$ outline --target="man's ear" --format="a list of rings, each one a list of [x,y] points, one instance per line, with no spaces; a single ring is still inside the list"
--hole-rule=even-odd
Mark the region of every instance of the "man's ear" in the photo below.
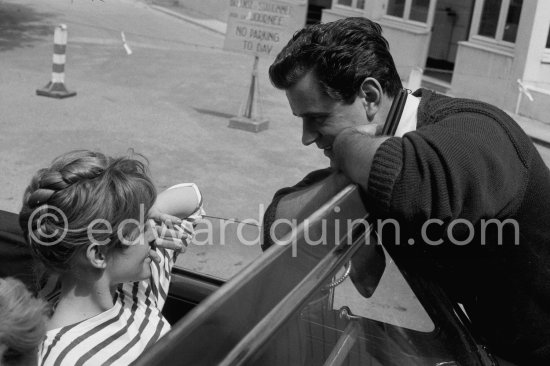
[[[383,92],[382,88],[379,82],[375,78],[367,77],[361,84],[359,92],[359,96],[363,99],[363,103],[365,108],[368,120],[372,122],[377,112],[379,111],[382,100]]]
[[[86,258],[89,263],[95,268],[102,269],[106,268],[107,264],[107,261],[105,253],[104,246],[97,244],[90,244],[86,250]]]

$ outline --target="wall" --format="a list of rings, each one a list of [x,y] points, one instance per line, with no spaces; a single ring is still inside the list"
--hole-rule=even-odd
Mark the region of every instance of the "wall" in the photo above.
[[[406,27],[401,23],[382,18],[379,22],[382,27],[384,36],[387,40],[390,46],[390,51],[392,55],[401,79],[406,80],[414,67],[424,67],[426,60],[427,49],[429,44],[430,34],[429,30],[424,28]]]
[[[527,77],[525,81],[529,82],[538,87],[550,90],[550,65],[547,61],[543,62],[541,61],[538,65],[536,72],[536,76],[534,80]]]
[[[384,1],[376,0],[366,0],[365,5],[365,11],[360,11],[353,8],[338,6],[335,7],[336,0],[333,0],[333,8],[323,10],[322,23],[330,22],[347,17],[362,16],[373,20],[379,23],[383,29],[383,35],[388,41],[392,55],[401,78],[406,81],[413,67],[424,67],[429,44],[430,32],[427,28],[412,26],[405,23],[384,17],[386,5]]]
[[[228,11],[228,0],[152,0],[152,3],[167,7],[174,6],[179,6],[190,10],[199,14],[225,22],[227,21]]]
[[[514,57],[513,53],[508,53],[491,49],[471,42],[460,42],[451,87],[450,93],[456,96],[466,97],[485,101],[506,109],[510,111],[514,109],[517,95],[517,89],[516,82],[514,78]]]
[[[529,83],[550,83],[550,64],[543,62],[543,58],[548,62],[550,57],[545,56],[545,49],[550,21],[550,1],[546,0],[539,0],[536,2],[524,3],[520,23],[521,26],[518,32],[516,44],[516,49],[521,52],[518,58],[519,66],[522,71],[521,79]],[[529,26],[523,26],[524,23]]]
[[[363,16],[363,13],[352,10],[346,10],[336,9],[338,10],[330,9],[324,9],[322,13],[321,23],[326,23],[331,22],[347,17]]]
[[[349,7],[338,5],[338,0],[332,0],[332,8],[324,9],[321,22],[324,23],[331,22],[346,17],[353,17],[360,16],[368,18],[377,22],[385,13],[385,9],[386,5],[384,0],[364,0],[364,8],[363,10],[356,8]]]

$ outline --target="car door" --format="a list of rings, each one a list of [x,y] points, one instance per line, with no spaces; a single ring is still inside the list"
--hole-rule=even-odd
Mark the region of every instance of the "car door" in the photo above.
[[[492,365],[496,364],[484,348],[475,341],[468,329],[467,320],[436,285],[414,275],[400,271],[386,254],[386,267],[379,284],[369,300],[355,294],[355,288],[342,273],[351,257],[368,240],[375,240],[369,226],[355,220],[363,217],[368,224],[368,215],[357,196],[359,192],[352,186],[348,186],[313,214],[308,226],[303,224],[286,236],[281,244],[273,246],[251,264],[210,294],[176,323],[170,333],[147,351],[136,361],[135,365],[389,365]],[[305,244],[306,236],[310,238],[322,231],[324,221],[344,223],[353,218],[356,225],[335,235],[335,225],[331,225],[325,234],[336,239],[328,245],[313,246]],[[175,291],[185,298],[184,286]]]

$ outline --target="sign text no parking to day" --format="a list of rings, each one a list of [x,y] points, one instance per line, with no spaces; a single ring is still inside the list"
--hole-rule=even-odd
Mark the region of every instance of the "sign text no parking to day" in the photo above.
[[[229,0],[229,7],[227,27],[224,49],[261,56],[275,56],[287,43],[295,31],[304,25],[305,15],[305,6],[296,2],[267,0]]]

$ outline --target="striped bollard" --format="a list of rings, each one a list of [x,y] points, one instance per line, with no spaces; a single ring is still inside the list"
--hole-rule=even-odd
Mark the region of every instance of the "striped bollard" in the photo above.
[[[39,95],[56,98],[65,98],[75,96],[76,92],[67,90],[64,84],[64,76],[65,78],[64,70],[66,58],[65,51],[66,53],[67,35],[67,27],[65,24],[61,24],[56,27],[54,35],[54,50],[53,59],[52,78],[50,82],[43,88],[36,90],[37,95]]]

